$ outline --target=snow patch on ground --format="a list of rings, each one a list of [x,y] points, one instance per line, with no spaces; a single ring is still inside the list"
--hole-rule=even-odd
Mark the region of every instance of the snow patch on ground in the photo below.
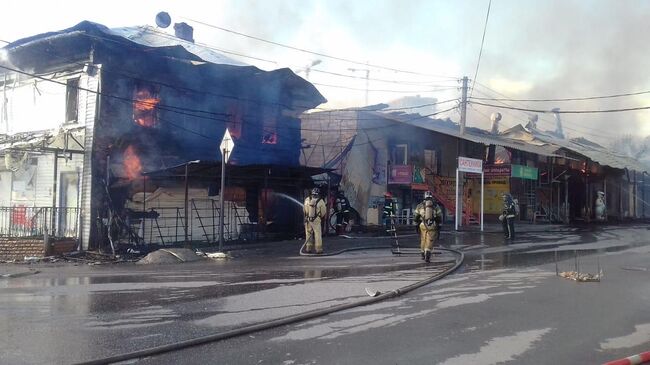
[[[470,354],[463,354],[446,360],[439,365],[456,365],[475,364],[492,365],[513,360],[527,351],[533,348],[535,342],[539,341],[543,336],[552,330],[550,327],[542,329],[518,332],[511,336],[497,337],[492,339],[479,349],[479,352]]]
[[[646,324],[636,325],[633,333],[623,336],[608,339],[600,343],[601,349],[606,350],[621,349],[626,348],[630,348],[642,345],[650,342],[650,324]]]

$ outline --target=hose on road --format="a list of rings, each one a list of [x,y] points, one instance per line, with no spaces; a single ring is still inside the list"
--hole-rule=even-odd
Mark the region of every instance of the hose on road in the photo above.
[[[353,308],[372,304],[403,295],[424,286],[441,279],[457,270],[463,264],[464,258],[464,253],[458,250],[443,248],[437,248],[437,250],[447,251],[458,256],[454,265],[448,269],[422,280],[406,286],[381,294],[352,303],[341,304],[333,307],[312,310],[302,313],[265,322],[242,327],[219,333],[211,334],[191,339],[122,354],[78,363],[78,365],[91,365],[108,364],[151,356],[179,350],[190,347],[228,339],[299,322]]]

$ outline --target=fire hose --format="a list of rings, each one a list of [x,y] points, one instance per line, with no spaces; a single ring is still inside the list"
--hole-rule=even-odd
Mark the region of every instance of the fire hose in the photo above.
[[[122,354],[78,363],[78,365],[89,365],[108,364],[157,355],[195,346],[224,340],[307,320],[331,314],[337,312],[353,308],[377,303],[381,301],[398,297],[443,278],[457,270],[462,264],[464,260],[464,253],[460,251],[446,248],[438,248],[437,250],[447,251],[457,255],[458,257],[455,263],[451,268],[422,280],[406,286],[352,303],[346,303],[327,308],[317,309],[269,321],[238,328],[219,333],[211,334],[191,339]]]

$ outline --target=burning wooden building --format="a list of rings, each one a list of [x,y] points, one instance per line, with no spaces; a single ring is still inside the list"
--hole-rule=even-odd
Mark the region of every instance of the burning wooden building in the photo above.
[[[0,68],[0,92],[4,95],[0,125],[5,135],[3,153],[9,162],[25,158],[41,174],[49,176],[43,188],[33,179],[25,185],[35,184],[33,197],[20,200],[21,207],[32,209],[41,206],[53,209],[48,231],[58,234],[53,228],[62,221],[55,210],[62,207],[62,188],[75,181],[78,200],[68,202],[77,208],[75,219],[82,248],[97,248],[108,238],[167,244],[186,240],[212,241],[219,235],[213,222],[219,214],[215,200],[225,197],[229,235],[236,238],[241,232],[241,227],[270,222],[269,194],[280,193],[296,196],[311,183],[310,175],[321,172],[300,167],[301,138],[300,113],[324,102],[324,98],[314,86],[287,69],[264,71],[229,58],[207,47],[194,44],[190,37],[185,40],[149,27],[111,29],[95,23],[83,22],[71,28],[18,40],[1,49]],[[220,162],[219,144],[227,127],[237,145],[229,161],[236,173],[228,180],[226,192],[218,192],[218,173],[214,168]],[[25,148],[19,146],[25,139],[34,138],[35,133],[49,133],[49,138]],[[2,203],[9,208],[16,206],[14,199],[3,199]],[[77,173],[77,180],[64,177],[63,171]],[[39,189],[47,190],[47,196],[38,196]],[[186,196],[189,200],[190,209],[185,209]]]

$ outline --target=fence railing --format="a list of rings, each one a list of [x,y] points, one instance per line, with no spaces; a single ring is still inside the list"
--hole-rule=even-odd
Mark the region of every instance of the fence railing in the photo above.
[[[0,237],[19,237],[42,236],[47,232],[50,236],[61,237],[78,237],[79,208],[25,207],[16,206],[12,207],[0,207]]]
[[[151,243],[165,245],[171,245],[185,242],[186,234],[185,230],[186,224],[185,209],[181,207],[148,207],[146,213],[140,212],[135,213],[138,217],[134,219],[129,219],[130,230],[146,243]],[[195,242],[206,242],[211,243],[218,242],[220,233],[219,225],[221,213],[218,199],[189,199],[188,204],[187,240]],[[226,202],[224,209],[224,239],[228,241],[235,240],[245,233],[243,226],[250,223],[244,207],[240,207],[231,202]]]

